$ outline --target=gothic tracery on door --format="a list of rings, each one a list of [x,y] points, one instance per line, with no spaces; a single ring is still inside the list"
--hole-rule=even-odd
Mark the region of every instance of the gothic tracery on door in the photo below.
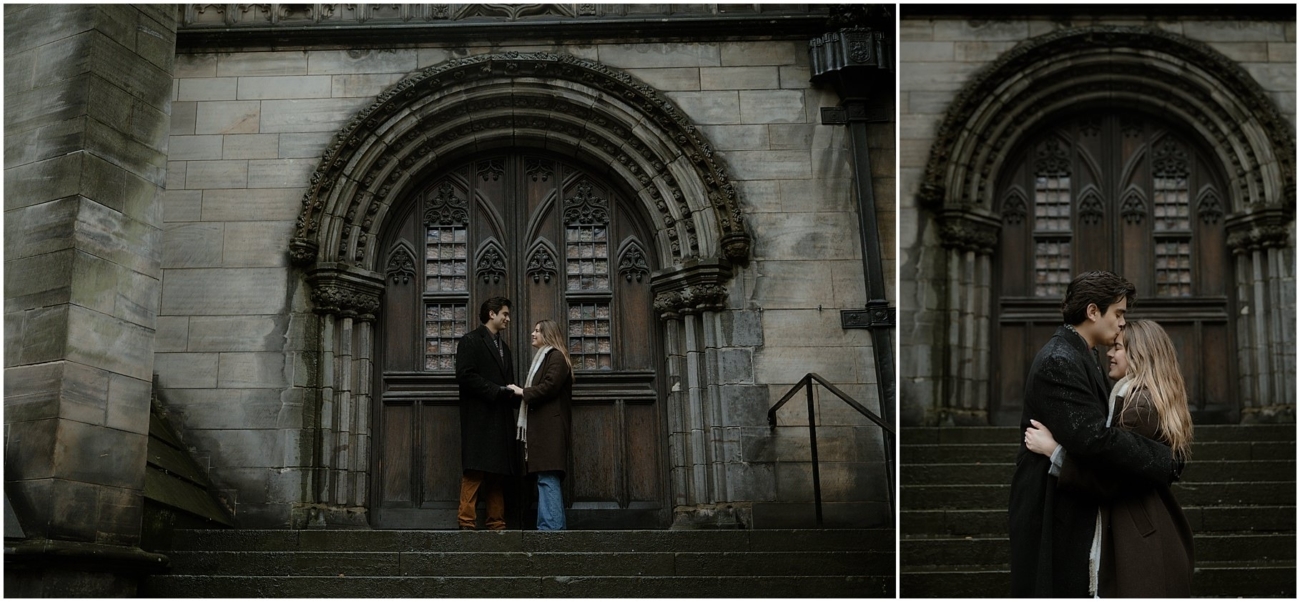
[[[1230,312],[1229,252],[1225,244],[1224,219],[1227,197],[1219,167],[1194,137],[1146,114],[1100,111],[1057,120],[1012,156],[999,181],[997,196],[1003,224],[995,265],[996,323],[993,339],[995,369],[991,387],[991,422],[1010,425],[1020,421],[1025,373],[1034,355],[1060,324],[1060,302],[1073,275],[1101,268],[1119,273],[1137,285],[1137,301],[1128,316],[1158,320],[1174,342],[1196,421],[1235,421],[1239,409],[1236,398],[1233,328]]]
[[[573,460],[565,484],[570,527],[639,528],[665,526],[668,516],[663,468],[664,442],[656,375],[657,339],[649,280],[655,257],[648,228],[622,193],[590,169],[553,157],[526,152],[482,156],[435,175],[395,215],[383,238],[386,280],[376,352],[375,466],[372,472],[371,523],[378,528],[454,528],[460,471],[460,441],[454,363],[456,339],[479,325],[477,309],[486,298],[499,295],[511,298],[513,319],[506,336],[515,355],[516,377],[524,380],[532,354],[528,334],[537,320],[551,317],[565,329],[577,373],[573,412]]]

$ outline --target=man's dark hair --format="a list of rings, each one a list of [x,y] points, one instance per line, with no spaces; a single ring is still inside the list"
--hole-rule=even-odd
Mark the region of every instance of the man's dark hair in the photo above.
[[[1135,285],[1110,271],[1091,271],[1076,276],[1068,286],[1062,305],[1062,314],[1066,324],[1077,325],[1087,320],[1087,308],[1089,304],[1095,304],[1103,315],[1111,305],[1125,298],[1131,306],[1136,295]]]
[[[486,323],[489,319],[490,313],[497,313],[504,307],[511,307],[511,302],[508,298],[502,297],[491,297],[482,303],[480,308],[479,317],[481,323]]]

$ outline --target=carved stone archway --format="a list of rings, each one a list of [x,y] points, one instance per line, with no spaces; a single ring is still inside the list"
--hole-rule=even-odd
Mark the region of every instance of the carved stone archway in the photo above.
[[[665,336],[673,358],[697,357],[705,340],[677,336],[691,316],[723,306],[732,265],[747,261],[750,245],[736,189],[707,140],[679,108],[653,88],[616,69],[565,54],[505,52],[451,60],[416,72],[385,90],[336,134],[312,175],[290,245],[290,262],[306,271],[314,313],[319,315],[315,339],[305,345],[317,368],[304,388],[308,399],[304,428],[313,448],[313,482],[304,487],[304,512],[298,514],[297,522],[360,523],[365,521],[374,314],[383,288],[383,260],[375,244],[389,211],[430,171],[454,159],[493,148],[532,147],[572,156],[589,165],[608,166],[613,177],[621,180],[652,222],[656,240],[647,242],[644,252],[658,253],[659,265],[671,267],[652,276],[657,308],[666,317]],[[685,390],[669,395],[670,430],[700,428],[700,419],[678,416],[689,393]],[[681,380],[687,372],[681,361],[670,362],[668,378]],[[676,502],[695,498],[687,486]],[[697,395],[706,385],[693,382],[688,389]],[[714,501],[704,492],[699,500]]]
[[[1125,106],[1163,115],[1184,125],[1210,146],[1228,179],[1228,244],[1237,256],[1239,386],[1244,420],[1294,420],[1294,350],[1294,328],[1285,328],[1285,316],[1294,311],[1294,266],[1288,259],[1294,247],[1295,170],[1293,128],[1258,84],[1239,65],[1203,43],[1158,29],[1120,26],[1097,26],[1059,30],[1021,42],[975,75],[954,99],[937,131],[918,195],[919,204],[934,213],[946,251],[945,348],[941,419],[982,425],[988,419],[993,252],[997,246],[1002,217],[994,212],[995,181],[1023,137],[1053,118],[1099,106]]]

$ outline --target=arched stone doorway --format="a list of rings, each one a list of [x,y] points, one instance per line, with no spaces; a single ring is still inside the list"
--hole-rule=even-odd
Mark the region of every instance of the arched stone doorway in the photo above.
[[[652,420],[659,425],[660,466],[656,478],[628,481],[616,471],[600,473],[596,479],[620,480],[595,496],[593,509],[649,511],[616,513],[611,526],[664,526],[671,505],[710,497],[708,467],[682,467],[666,457],[704,453],[685,442],[670,446],[675,434],[699,430],[708,417],[686,402],[706,386],[685,364],[700,359],[705,341],[698,334],[725,300],[731,264],[745,261],[750,248],[735,189],[706,140],[679,109],[653,89],[604,65],[564,55],[511,52],[452,60],[417,72],[388,89],[338,133],[313,175],[289,250],[294,265],[304,269],[316,323],[302,356],[317,367],[302,382],[308,396],[305,436],[314,450],[312,481],[305,485],[304,499],[328,524],[369,523],[368,511],[385,493],[372,490],[381,477],[370,473],[385,441],[375,440],[375,391],[386,390],[375,362],[377,341],[376,318],[390,310],[385,289],[389,262],[403,263],[394,224],[413,215],[413,199],[436,204],[441,184],[452,184],[445,201],[455,196],[453,170],[498,157],[503,177],[508,163],[517,181],[526,176],[530,155],[591,175],[588,180],[622,199],[620,209],[640,224],[635,235],[609,243],[610,262],[633,258],[633,246],[644,255],[645,274],[638,268],[615,277],[640,276],[642,310],[632,313],[651,319],[650,302],[663,319],[651,326],[670,360],[656,362],[639,384],[610,381],[590,397],[607,401],[623,427]],[[467,235],[466,263],[467,292],[448,307],[463,305],[468,323],[483,293],[467,283],[486,274],[529,285],[528,253],[553,252],[557,267],[562,260],[558,231],[521,249],[505,249],[505,223],[534,217],[495,215],[488,209],[482,221],[499,223],[500,237]],[[600,290],[556,297],[556,304],[600,305]],[[578,178],[556,189],[563,199],[593,195]],[[629,406],[644,401],[645,389],[663,405],[649,417]],[[427,256],[407,234],[413,277],[424,277],[416,259]],[[582,502],[584,481],[576,479],[573,500]],[[642,445],[624,436],[611,446]],[[596,372],[602,362],[596,337]],[[475,272],[482,259],[489,268]]]
[[[1027,220],[1034,200],[1025,190],[1026,214],[1003,211],[1010,188],[999,188],[999,178],[1010,177],[1032,137],[1092,111],[1118,107],[1132,115],[1158,115],[1187,140],[1204,141],[1206,160],[1222,174],[1223,243],[1216,252],[1231,256],[1221,317],[1228,321],[1228,353],[1235,363],[1232,387],[1242,421],[1294,420],[1294,360],[1294,328],[1285,327],[1295,302],[1291,293],[1295,184],[1293,131],[1265,93],[1238,65],[1205,45],[1171,33],[1143,27],[1097,26],[1059,30],[1021,43],[983,70],[958,94],[937,131],[919,193],[920,204],[936,215],[945,252],[944,346],[940,420],[960,424],[1002,423],[1013,419],[1014,408],[998,414],[992,396],[1012,395],[1001,379],[1014,379],[998,366],[1017,358],[999,357],[1003,344],[994,334],[1008,314],[997,312],[995,287],[1002,273],[998,250],[1008,232],[1008,221]],[[1073,184],[1069,190],[1070,211],[1065,228],[1079,237],[1086,190]],[[1034,341],[1026,339],[1020,347],[1036,349]],[[1116,200],[1122,218],[1124,196]],[[1068,271],[1082,267],[1072,259]],[[1121,262],[1110,269],[1129,270]]]

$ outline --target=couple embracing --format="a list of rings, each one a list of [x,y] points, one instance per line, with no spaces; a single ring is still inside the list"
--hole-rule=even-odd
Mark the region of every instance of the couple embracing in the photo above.
[[[1151,321],[1126,321],[1125,314],[1136,293],[1133,284],[1110,272],[1087,272],[1071,281],[1061,308],[1065,322],[1034,359],[1027,378],[1021,427],[1025,434],[1017,456],[1010,497],[1011,594],[1018,597],[1190,597],[1193,556],[1191,528],[1170,490],[1189,455],[1192,427],[1185,388],[1170,339],[1159,325]],[[1108,346],[1109,377],[1117,381],[1112,388],[1092,349],[1098,345]]]

